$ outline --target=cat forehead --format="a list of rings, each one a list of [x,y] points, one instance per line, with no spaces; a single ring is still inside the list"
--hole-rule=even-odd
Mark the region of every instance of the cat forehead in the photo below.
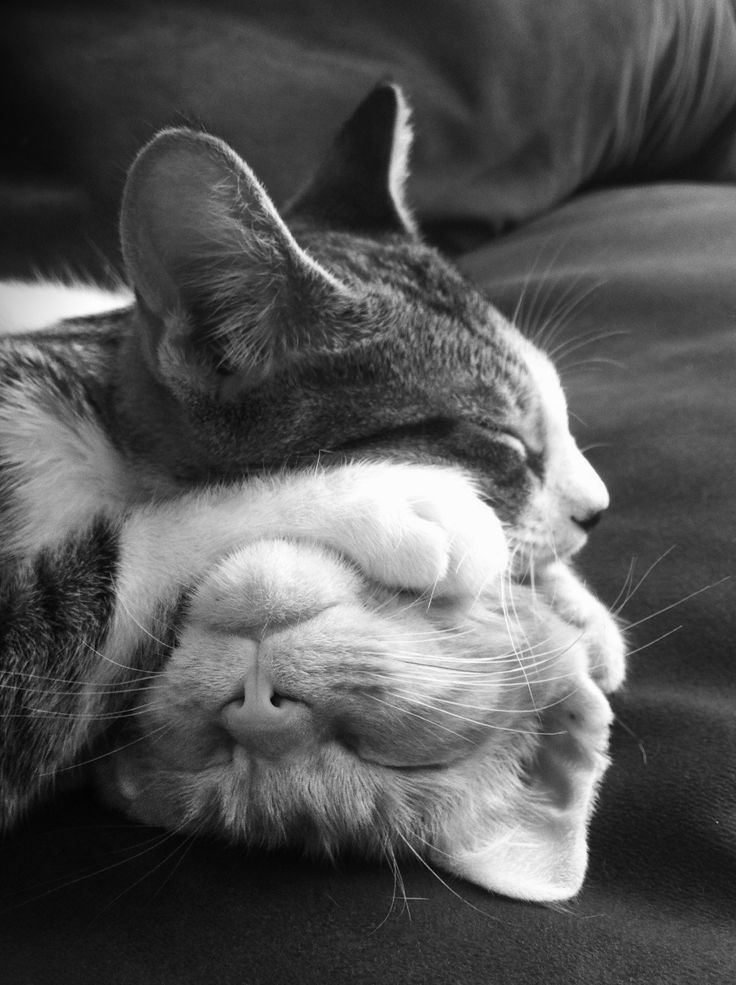
[[[536,392],[539,398],[540,408],[549,440],[559,438],[568,433],[568,412],[566,400],[557,371],[549,358],[528,340],[522,339],[522,353]]]
[[[431,420],[464,421],[485,428],[515,431],[536,451],[543,451],[547,430],[541,389],[554,392],[554,369],[532,372],[526,344],[520,333],[482,295],[465,290],[452,305],[449,295],[438,304],[436,298],[426,299],[426,293],[387,289],[371,324],[346,323],[339,346],[332,350],[310,349],[292,364],[241,395],[236,402],[221,404],[214,411],[207,402],[189,404],[190,412],[205,426],[214,421],[213,440],[229,435],[233,455],[248,455],[271,460],[275,454],[287,454],[296,449],[303,453],[315,446],[328,449]]]
[[[527,352],[535,350],[493,304],[491,300],[436,251],[422,243],[389,236],[380,241],[344,234],[301,230],[300,239],[318,261],[356,289],[358,296],[369,300],[356,318],[346,317],[342,339],[346,350],[357,341],[356,357],[372,351],[403,362],[408,368],[414,360],[419,370],[451,375],[458,379],[469,376],[495,382],[502,378],[516,381],[519,399],[527,396],[541,385],[545,367],[533,374]]]

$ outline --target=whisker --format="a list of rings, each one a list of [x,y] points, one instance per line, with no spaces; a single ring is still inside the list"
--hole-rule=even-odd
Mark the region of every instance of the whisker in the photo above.
[[[42,892],[14,904],[3,912],[8,912],[13,909],[29,905],[56,893],[60,892],[89,879],[95,878],[108,872],[126,865],[156,849],[162,845],[174,835],[177,831],[166,831],[161,834],[159,838],[151,843],[151,839],[146,840],[147,847],[141,851],[105,866],[87,872],[79,876],[54,885]]]
[[[180,856],[170,871],[159,885],[153,895],[154,899],[161,893],[163,889],[172,878],[174,874],[184,861],[194,845],[196,841],[197,836],[200,832],[188,834],[181,848],[182,848]],[[165,864],[165,862],[175,854],[174,850],[161,864]],[[147,874],[150,876],[154,872],[161,866],[159,866]]]
[[[620,726],[629,736],[635,740],[641,753],[643,765],[646,766],[648,762],[648,759],[645,747],[643,741],[633,731],[620,717],[618,714],[614,714],[614,719],[615,723]]]
[[[634,587],[625,597],[619,606],[615,609],[618,597],[611,607],[613,614],[618,616],[622,610],[634,596],[646,579],[657,566],[675,549],[675,545],[671,545],[651,563]],[[632,581],[633,579],[633,569],[632,571]]]
[[[108,911],[125,896],[147,879],[153,875],[173,857],[182,850],[182,855],[179,861],[162,885],[166,883],[180,863],[183,858],[191,849],[195,835],[190,835],[182,842],[177,842],[172,850],[150,870],[146,872],[114,897],[96,914],[95,919],[99,918],[102,914]],[[179,828],[168,832],[168,841],[179,837],[182,829]],[[160,844],[166,843],[163,840]]]
[[[165,723],[157,728],[126,743],[107,750],[99,755],[80,761],[76,761],[68,766],[59,768],[52,771],[43,771],[38,775],[45,776],[56,775],[98,762],[111,757],[121,751],[137,744],[141,742],[149,740],[152,736],[162,732],[171,730],[171,724]]]
[[[391,903],[385,916],[375,928],[371,931],[371,935],[379,931],[387,922],[394,910],[397,899],[397,889],[399,889],[403,900],[401,913],[407,912],[410,922],[412,917],[404,882],[394,850],[388,841],[384,839],[381,850],[388,864],[393,876],[393,889]]]
[[[669,630],[652,640],[631,650],[627,650],[627,656],[630,657],[652,646],[682,629],[682,624]]]
[[[450,886],[437,872],[429,863],[414,847],[402,833],[398,831],[398,836],[404,844],[422,865],[439,881],[442,886],[463,903],[480,914],[490,919],[493,919],[490,914],[471,903],[464,897]]]
[[[559,369],[560,374],[569,379],[573,372],[578,373],[584,369],[597,370],[612,367],[616,369],[623,370],[627,367],[623,361],[609,357],[597,356],[591,356],[573,363],[567,363]]]
[[[525,678],[527,687],[532,705],[536,704],[531,685],[523,665],[522,654],[518,653],[518,660],[519,666]],[[509,581],[508,591],[502,591],[502,600],[505,610],[505,602],[508,597],[512,599],[513,595],[511,584]],[[511,630],[510,620],[507,615],[507,627],[512,644],[515,644]],[[514,607],[514,614],[517,625],[519,624],[518,615]],[[528,639],[526,641],[528,646]]]
[[[404,707],[398,706],[376,695],[368,693],[366,696],[379,703],[405,714],[418,719],[424,722],[449,733],[467,742],[471,742],[471,740],[450,728],[439,723],[436,723],[429,719],[417,713],[410,711]]]
[[[134,616],[127,604],[122,594],[116,599],[132,622],[151,640],[162,647],[166,650],[170,650],[171,646],[157,637]]]
[[[579,312],[590,298],[605,285],[606,281],[600,278],[591,283],[586,289],[580,289],[579,284],[581,277],[576,281],[572,281],[570,285],[560,296],[555,305],[547,315],[546,320],[548,324],[552,324],[552,331],[547,333],[543,347],[545,352],[551,360],[557,360],[559,351],[566,345],[567,339],[553,347],[552,346],[564,326],[568,324],[573,313]],[[580,291],[576,296],[575,291]],[[584,336],[574,337],[579,339]]]
[[[138,674],[143,673],[142,669],[133,665],[124,664],[98,650],[86,641],[81,641],[87,648],[104,662],[123,670],[133,672]],[[146,671],[146,675],[155,676],[161,672],[150,672]]]
[[[95,690],[84,688],[84,696],[111,697],[149,691],[157,685],[127,686],[126,682],[113,683],[108,687]],[[63,688],[43,688],[33,685],[25,686],[8,682],[0,682],[0,687],[18,692],[23,692],[37,696],[64,696],[70,693],[68,689]],[[84,683],[77,681],[61,681],[61,683],[71,686]],[[25,677],[24,672],[9,672],[16,676]]]
[[[519,729],[478,720],[446,710],[436,708],[434,704],[415,698],[410,692],[406,692],[412,704],[435,710],[439,710],[442,714],[466,723],[498,731],[511,732],[515,734],[546,735],[558,735],[565,733],[561,731],[549,732],[541,732],[537,729]],[[535,704],[530,713],[536,714],[551,707],[555,706],[570,697],[575,691],[556,701],[538,708]],[[441,727],[440,723],[430,719],[422,719],[434,726]],[[471,742],[471,738],[455,733],[465,740]]]
[[[139,716],[144,711],[155,711],[170,707],[166,702],[141,704],[129,709],[125,709],[115,712],[101,712],[97,713],[77,711],[67,712],[54,709],[48,709],[33,707],[26,707],[23,712],[13,713],[0,713],[0,719],[45,718],[65,719],[73,722],[86,721],[115,721]]]
[[[664,613],[673,609],[713,588],[717,587],[731,579],[731,575],[727,575],[717,581],[702,587],[698,589],[678,600],[632,623],[626,624],[626,629],[630,630]]]
[[[582,348],[597,342],[619,337],[627,337],[632,333],[628,330],[609,330],[611,331],[599,332],[593,331],[582,335],[565,340],[551,352],[547,354],[558,363],[563,359]]]
[[[448,705],[486,713],[512,715],[523,715],[535,713],[538,709],[512,708],[501,708],[469,703],[433,695],[431,701],[423,702],[413,700],[412,692],[408,690],[397,690],[397,694],[403,694],[414,704],[438,710],[442,714],[453,714],[437,705]],[[491,728],[523,734],[531,734],[538,735],[551,733],[540,733],[537,729],[525,730],[499,726],[492,723],[477,721],[469,717],[460,715],[452,715],[469,723]],[[539,710],[544,710],[554,705],[549,705]],[[550,734],[563,734],[555,732]]]

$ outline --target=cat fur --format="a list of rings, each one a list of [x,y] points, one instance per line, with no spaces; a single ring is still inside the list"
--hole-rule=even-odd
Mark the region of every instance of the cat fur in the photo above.
[[[37,655],[28,642],[36,632],[46,642],[36,675],[63,683],[59,755],[35,770],[33,741],[19,758],[8,729],[3,790],[10,790],[9,820],[52,785],[54,775],[76,761],[103,725],[125,707],[125,695],[114,696],[104,672],[111,660],[137,674],[152,658],[135,620],[169,642],[170,599],[180,602],[201,571],[185,550],[177,582],[128,623],[116,602],[127,579],[143,579],[156,554],[125,555],[128,524],[173,509],[178,521],[167,530],[190,547],[188,511],[198,496],[229,495],[227,490],[189,493],[226,480],[247,500],[254,478],[275,473],[285,495],[305,467],[313,477],[339,476],[357,460],[403,475],[415,462],[462,471],[502,525],[516,580],[532,575],[540,604],[558,608],[587,640],[586,658],[597,683],[612,690],[624,679],[623,642],[613,619],[574,575],[568,562],[607,503],[605,488],[573,443],[560,386],[550,363],[454,268],[421,241],[402,194],[410,137],[404,100],[396,86],[380,86],[346,125],[312,182],[285,211],[288,227],[249,168],[226,145],[205,133],[166,130],[145,147],[129,173],[120,229],[134,305],[117,296],[109,314],[79,318],[29,334],[15,331],[0,342],[0,505],[3,606],[3,669],[12,698]],[[420,590],[429,587],[404,567],[397,576],[386,537],[375,542],[387,545],[377,568],[356,557],[361,569],[383,585]],[[308,496],[301,504],[315,524],[307,535],[353,558],[348,545],[328,539],[336,501],[320,512]],[[251,538],[246,525],[236,536],[225,522],[223,529],[237,541],[212,539],[222,553]],[[258,536],[294,535],[275,524]],[[91,621],[76,639],[77,611]],[[459,594],[484,584],[469,577]],[[103,695],[93,694],[100,671]],[[277,513],[279,495],[268,486]]]

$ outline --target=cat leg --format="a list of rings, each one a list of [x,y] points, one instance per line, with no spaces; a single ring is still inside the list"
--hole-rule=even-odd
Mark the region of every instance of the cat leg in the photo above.
[[[433,467],[390,463],[360,463],[251,480],[228,487],[220,486],[136,510],[125,523],[121,536],[121,557],[117,587],[120,598],[110,640],[115,653],[129,653],[153,613],[156,601],[170,599],[226,553],[267,536],[308,540],[329,546],[354,562],[369,578],[398,589],[473,598],[503,575],[508,561],[505,535],[495,513],[479,499],[471,482],[461,472]]]

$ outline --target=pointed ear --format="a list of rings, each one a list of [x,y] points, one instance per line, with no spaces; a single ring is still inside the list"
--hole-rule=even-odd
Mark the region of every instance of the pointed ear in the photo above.
[[[154,371],[170,385],[210,389],[228,379],[231,389],[258,379],[299,352],[305,339],[315,348],[326,342],[327,328],[349,303],[349,291],[334,277],[310,258],[298,245],[252,171],[225,143],[208,135],[184,129],[163,130],[141,152],[130,170],[124,194],[121,218],[122,247],[128,275],[137,296],[147,334],[143,349]]]
[[[608,764],[606,753],[611,712],[608,703],[600,690],[587,679],[569,685],[577,690],[544,711],[534,758],[527,765],[520,794],[512,798],[507,816],[491,818],[486,833],[477,832],[460,850],[451,842],[464,839],[456,830],[443,847],[447,854],[437,854],[434,859],[439,865],[488,890],[512,897],[541,902],[569,899],[581,889],[587,866],[587,830],[597,787]]]
[[[363,101],[338,134],[328,155],[308,185],[289,205],[286,213],[305,217],[334,227],[367,233],[397,232],[417,236],[417,228],[405,200],[404,187],[408,171],[408,158],[412,140],[409,107],[401,89],[393,84],[385,83],[380,85]]]

